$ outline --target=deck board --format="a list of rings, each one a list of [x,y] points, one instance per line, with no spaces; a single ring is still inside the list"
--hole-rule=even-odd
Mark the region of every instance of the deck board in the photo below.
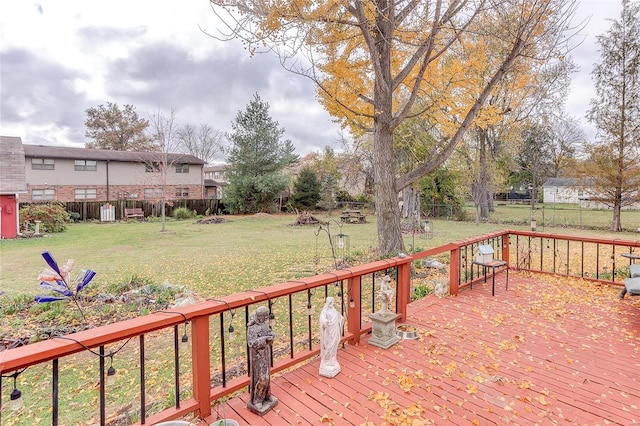
[[[319,362],[317,358],[297,368],[273,377],[272,392],[280,399],[277,408],[261,417],[246,411],[247,393],[223,403],[226,413],[233,413],[242,425],[361,425],[408,424],[419,419],[424,424],[500,424],[545,425],[549,424],[632,425],[640,424],[640,297],[621,301],[616,298],[617,289],[546,275],[534,275],[510,271],[509,289],[505,290],[503,272],[496,279],[495,296],[491,297],[491,280],[464,290],[456,297],[438,298],[432,295],[409,304],[407,323],[418,328],[419,340],[403,340],[386,351],[368,343],[365,335],[359,345],[347,345],[337,353],[343,371],[333,379],[318,376]]]

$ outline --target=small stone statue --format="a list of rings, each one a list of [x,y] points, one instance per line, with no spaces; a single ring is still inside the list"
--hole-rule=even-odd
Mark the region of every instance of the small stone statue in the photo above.
[[[389,275],[385,275],[380,281],[380,288],[378,293],[377,298],[381,303],[381,308],[379,312],[382,314],[390,313],[389,309],[389,305],[395,294],[395,290],[390,286],[391,279]]]
[[[276,406],[278,399],[271,394],[270,383],[270,351],[274,336],[273,332],[269,326],[269,308],[261,306],[251,315],[247,327],[247,343],[249,347],[250,373],[250,399],[247,403],[247,408],[251,411],[261,416]]]
[[[321,361],[319,369],[319,374],[326,377],[333,378],[340,372],[341,368],[337,360],[337,352],[344,324],[344,317],[334,308],[334,301],[333,297],[327,297],[326,302],[319,316],[321,335],[321,348],[320,353]]]

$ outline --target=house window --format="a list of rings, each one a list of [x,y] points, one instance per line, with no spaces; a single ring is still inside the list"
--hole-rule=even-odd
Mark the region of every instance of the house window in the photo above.
[[[96,199],[97,197],[97,189],[95,188],[76,188],[75,191],[75,199],[83,200],[84,199]]]
[[[162,198],[162,188],[145,188],[144,191],[144,198],[147,199],[158,199]]]
[[[93,160],[75,160],[74,165],[74,170],[77,171],[96,171],[97,169],[97,162]]]
[[[55,190],[53,189],[33,189],[32,192],[32,200],[35,201],[50,200],[54,200],[55,198]]]
[[[176,163],[175,168],[176,173],[189,173],[189,164],[177,164]]]
[[[158,163],[146,163],[145,166],[145,172],[150,173],[155,172],[159,172],[160,170],[160,164]]]
[[[54,160],[52,159],[33,158],[31,159],[32,169],[35,170],[54,170]]]
[[[178,197],[188,197],[189,195],[189,189],[185,187],[177,187],[175,191],[175,196]]]

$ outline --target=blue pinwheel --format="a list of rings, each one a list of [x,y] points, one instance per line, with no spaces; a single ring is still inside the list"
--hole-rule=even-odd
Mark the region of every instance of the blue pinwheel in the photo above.
[[[80,271],[73,280],[70,279],[74,263],[74,259],[69,259],[65,265],[59,266],[55,259],[49,251],[45,251],[41,254],[49,267],[42,270],[38,277],[42,289],[50,292],[50,294],[37,295],[34,300],[41,303],[68,300],[74,300],[84,318],[84,314],[78,302],[78,296],[81,290],[89,284],[96,274],[96,272],[89,269]]]

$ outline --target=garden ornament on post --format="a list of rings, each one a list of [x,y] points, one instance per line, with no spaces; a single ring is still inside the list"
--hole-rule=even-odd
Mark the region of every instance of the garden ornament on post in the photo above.
[[[247,342],[249,349],[250,371],[250,398],[247,404],[247,408],[252,412],[262,416],[278,404],[278,399],[271,394],[270,379],[270,352],[274,337],[274,335],[269,325],[269,319],[270,313],[267,307],[261,306],[255,312],[251,314],[247,327]]]
[[[368,342],[373,345],[384,349],[388,349],[400,340],[397,335],[395,322],[399,315],[389,310],[389,305],[395,294],[395,290],[390,286],[391,280],[390,275],[386,275],[379,281],[379,290],[375,298],[381,302],[381,309],[369,315],[372,325],[372,332],[371,337]]]

